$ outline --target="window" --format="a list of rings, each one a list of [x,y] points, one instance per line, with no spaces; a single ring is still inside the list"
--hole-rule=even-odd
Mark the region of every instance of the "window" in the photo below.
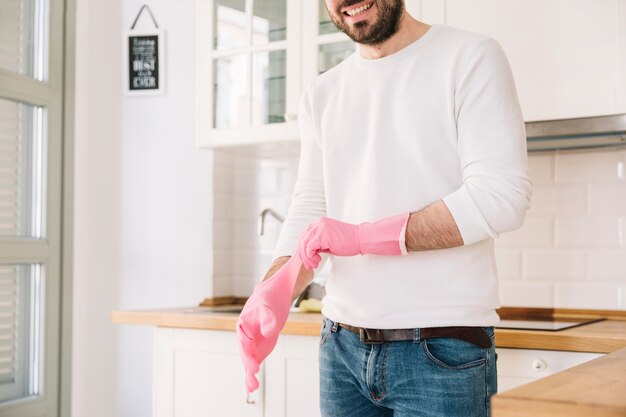
[[[46,0],[0,0],[0,416],[59,416],[60,397],[59,384],[61,368],[59,363],[61,318],[61,226],[63,95],[63,2]]]

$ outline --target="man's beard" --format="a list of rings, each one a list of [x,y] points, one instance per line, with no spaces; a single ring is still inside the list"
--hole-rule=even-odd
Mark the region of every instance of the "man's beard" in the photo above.
[[[334,15],[345,16],[341,12],[342,8],[358,3],[363,0],[347,0],[344,4],[337,8],[334,14],[328,12],[333,22],[341,31],[345,33],[354,41],[360,44],[371,45],[380,45],[392,36],[398,31],[403,9],[403,0],[376,0],[376,6],[378,10],[378,20],[371,24],[366,20],[357,22],[353,25],[345,24],[342,19],[336,20]]]

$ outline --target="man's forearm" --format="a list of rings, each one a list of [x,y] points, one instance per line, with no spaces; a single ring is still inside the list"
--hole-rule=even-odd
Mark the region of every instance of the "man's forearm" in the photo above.
[[[293,291],[292,298],[292,302],[296,299],[313,279],[313,271],[307,271],[303,265],[300,269],[296,283]],[[270,279],[290,258],[289,256],[284,256],[278,258],[274,260],[268,271],[263,279],[264,280]]]
[[[455,221],[443,200],[439,200],[431,205],[419,211],[410,214],[406,229],[406,247],[408,251],[420,251],[449,248],[463,245],[463,240]]]

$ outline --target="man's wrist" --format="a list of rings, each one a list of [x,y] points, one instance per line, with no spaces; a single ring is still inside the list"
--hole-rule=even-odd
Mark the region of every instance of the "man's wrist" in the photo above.
[[[279,270],[286,262],[288,262],[291,257],[289,256],[281,256],[283,257],[276,258],[272,263],[263,279],[263,281],[270,278],[273,274]]]

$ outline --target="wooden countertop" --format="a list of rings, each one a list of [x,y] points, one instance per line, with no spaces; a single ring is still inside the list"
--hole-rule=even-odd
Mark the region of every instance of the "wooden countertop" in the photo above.
[[[560,331],[513,330],[505,329],[496,329],[496,346],[501,347],[607,353],[626,347],[626,320],[606,320]],[[186,308],[128,311],[114,311],[111,316],[114,324],[134,324],[196,329],[234,331],[238,315],[237,313],[225,313],[209,312],[201,307],[190,307]],[[296,335],[317,336],[321,332],[321,314],[292,312],[282,333]]]
[[[497,395],[492,398],[492,417],[625,417],[626,415],[626,348],[618,351],[536,381]]]
[[[549,310],[551,316],[561,319],[608,317],[610,319],[559,331],[548,331],[495,329],[496,347],[610,353],[605,356],[520,387],[494,396],[492,400],[492,417],[626,417],[626,318],[623,312],[606,312],[563,310]],[[114,311],[111,316],[114,324],[134,324],[196,329],[234,331],[239,313],[227,313],[207,312],[207,308],[198,307],[135,311]],[[322,317],[318,314],[292,312],[282,333],[295,335],[316,336],[320,334]],[[507,312],[520,319],[531,318],[527,315],[528,309],[511,309]],[[531,311],[532,315],[539,311]]]

